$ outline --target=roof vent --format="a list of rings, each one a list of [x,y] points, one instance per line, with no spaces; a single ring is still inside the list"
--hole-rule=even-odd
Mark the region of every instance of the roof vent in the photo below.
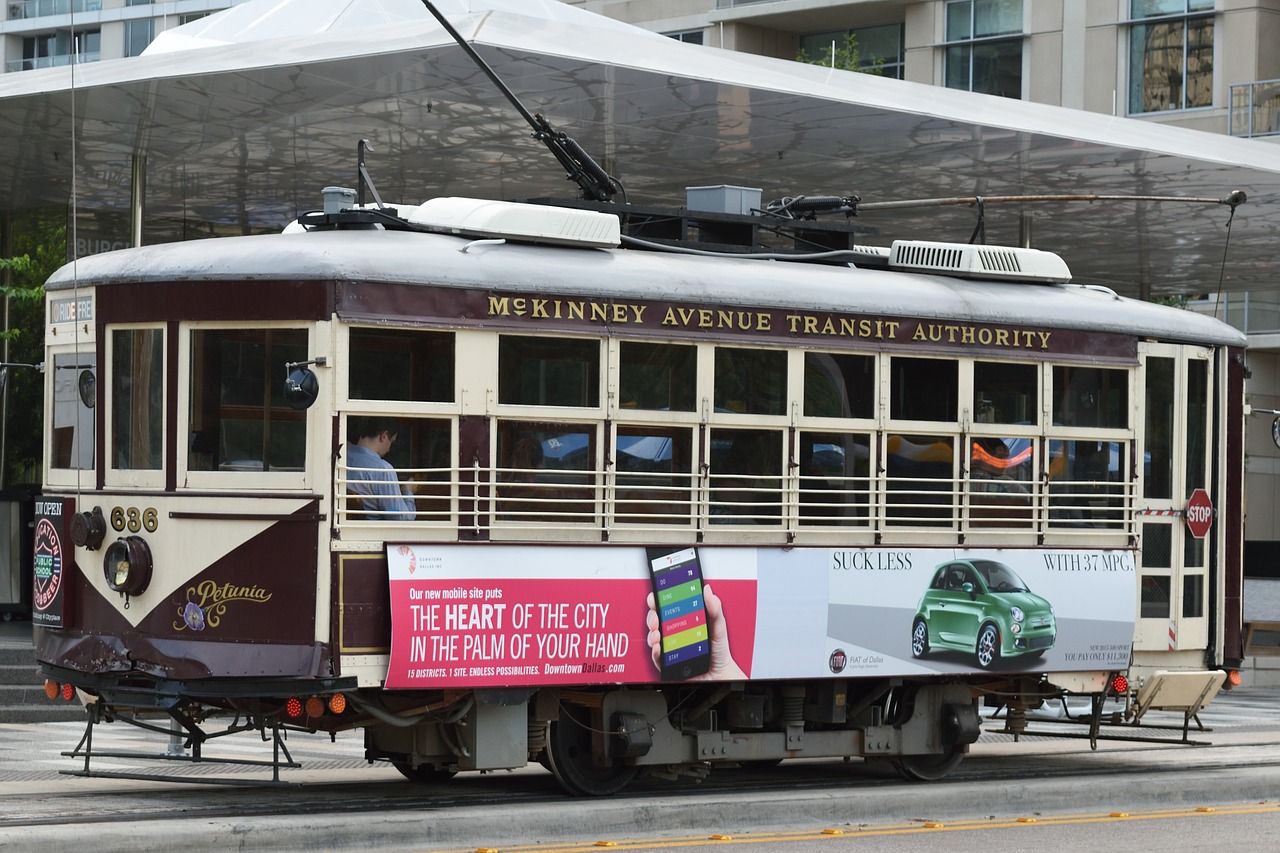
[[[889,263],[891,267],[974,278],[1051,283],[1070,282],[1071,274],[1065,262],[1055,254],[1036,249],[919,241],[893,241]]]
[[[621,243],[619,218],[614,214],[549,206],[456,197],[444,197],[427,200],[407,217],[411,223],[441,232],[483,238],[500,238],[515,241],[586,247],[616,247]]]

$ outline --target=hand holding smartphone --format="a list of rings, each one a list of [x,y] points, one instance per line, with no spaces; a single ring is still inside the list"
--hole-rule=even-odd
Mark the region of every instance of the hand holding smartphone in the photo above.
[[[696,550],[691,547],[677,549],[661,548],[647,548],[654,602],[658,618],[661,647],[659,658],[660,675],[663,680],[683,680],[707,673],[710,666],[710,645],[702,573]]]

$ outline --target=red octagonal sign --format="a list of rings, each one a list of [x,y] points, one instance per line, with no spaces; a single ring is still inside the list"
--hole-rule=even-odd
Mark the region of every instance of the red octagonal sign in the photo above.
[[[1203,539],[1209,532],[1213,516],[1213,505],[1206,491],[1200,487],[1192,492],[1185,509],[1185,517],[1188,529],[1192,536],[1197,539]]]

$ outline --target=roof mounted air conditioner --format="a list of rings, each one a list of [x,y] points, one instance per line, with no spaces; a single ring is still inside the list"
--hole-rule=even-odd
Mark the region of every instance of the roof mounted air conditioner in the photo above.
[[[1024,248],[922,241],[893,241],[888,265],[894,268],[972,278],[1048,283],[1064,283],[1070,281],[1071,273],[1065,262],[1057,255],[1046,251]]]

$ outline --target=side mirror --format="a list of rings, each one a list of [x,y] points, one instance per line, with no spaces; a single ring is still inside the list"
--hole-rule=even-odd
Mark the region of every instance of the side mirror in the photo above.
[[[80,373],[77,380],[77,388],[80,399],[84,406],[88,408],[94,408],[96,404],[96,377],[94,373],[91,369],[83,369]]]
[[[323,356],[309,361],[294,363],[286,363],[285,367],[287,372],[283,392],[286,403],[293,409],[304,410],[314,404],[318,396],[319,384],[316,374],[310,369],[309,365],[325,365],[328,361]]]
[[[284,390],[284,396],[287,403],[293,409],[304,410],[313,405],[317,398],[319,386],[317,377],[311,369],[306,367],[299,367],[289,373],[285,381]]]

